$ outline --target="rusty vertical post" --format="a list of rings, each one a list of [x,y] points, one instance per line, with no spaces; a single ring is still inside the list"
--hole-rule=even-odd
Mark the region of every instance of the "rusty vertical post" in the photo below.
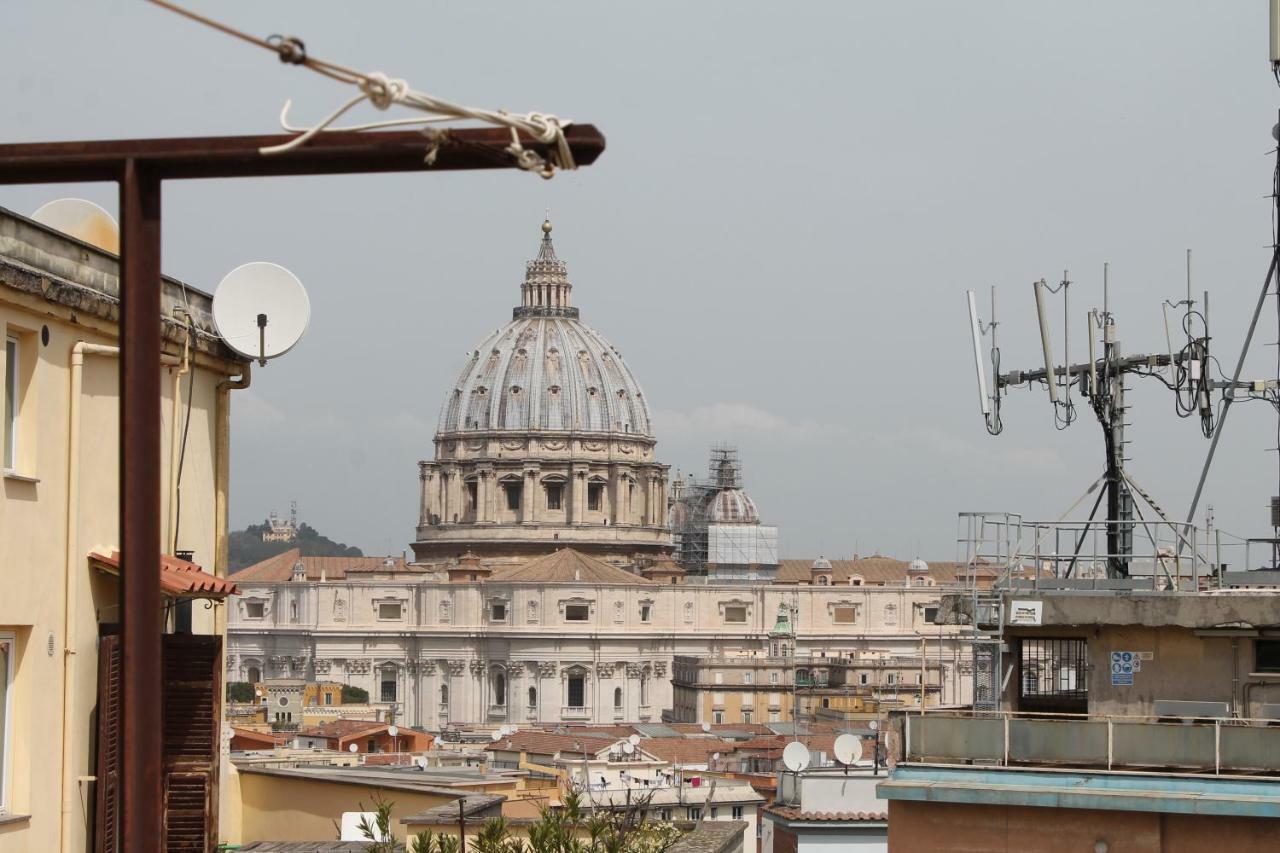
[[[125,160],[120,180],[121,249],[120,270],[120,502],[122,649],[123,659],[121,781],[123,826],[122,837],[129,851],[157,853],[162,849],[163,815],[161,768],[162,733],[160,563],[160,398],[161,183],[157,173],[131,158]]]

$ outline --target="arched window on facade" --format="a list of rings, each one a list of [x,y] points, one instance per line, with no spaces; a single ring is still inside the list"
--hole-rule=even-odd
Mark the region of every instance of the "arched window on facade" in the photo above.
[[[492,685],[493,705],[501,707],[506,707],[506,677],[504,672],[498,670],[493,673],[492,680]]]
[[[650,703],[649,694],[649,686],[650,680],[648,674],[642,674],[640,681],[640,704],[647,707]]]
[[[614,709],[621,709],[623,706],[623,695],[622,690],[619,686],[614,689]]]
[[[527,704],[530,709],[536,708],[537,704],[537,689],[532,686],[528,688],[528,700]]]
[[[256,684],[261,682],[261,671],[259,667],[255,666],[248,667],[246,677],[248,682]]]
[[[449,689],[448,685],[440,685],[440,703],[443,705],[447,705],[449,701]]]
[[[290,622],[298,622],[298,605],[296,601],[290,601]]]
[[[586,672],[579,669],[573,669],[568,672],[565,684],[566,688],[565,704],[569,707],[576,709],[585,708],[586,686]]]
[[[819,575],[817,580],[817,584],[824,586],[828,585],[828,579],[826,575]]]

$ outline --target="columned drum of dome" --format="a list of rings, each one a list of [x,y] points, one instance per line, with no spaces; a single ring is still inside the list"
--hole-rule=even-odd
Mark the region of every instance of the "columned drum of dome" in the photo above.
[[[619,564],[670,551],[671,541],[667,523],[667,467],[654,459],[655,441],[645,394],[618,351],[599,333],[580,321],[565,263],[556,256],[547,220],[537,257],[527,262],[520,300],[509,323],[489,336],[472,352],[442,406],[436,435],[434,460],[420,462],[421,502],[414,552],[420,562],[451,560],[469,551],[488,563],[518,562],[568,546]]]

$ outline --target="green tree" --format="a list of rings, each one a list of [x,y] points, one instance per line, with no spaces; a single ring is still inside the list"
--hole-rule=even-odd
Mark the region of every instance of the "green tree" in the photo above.
[[[249,682],[236,681],[227,683],[226,698],[228,702],[250,703],[255,701],[255,688],[253,684]]]
[[[261,535],[270,529],[269,523],[265,521],[261,524],[251,525],[240,531],[234,531],[229,534],[229,559],[231,571],[236,571],[298,547],[302,556],[326,556],[359,557],[364,555],[359,548],[334,541],[323,535],[305,522],[299,524],[296,542],[264,542]]]
[[[364,704],[368,702],[369,696],[368,691],[362,688],[347,684],[343,684],[341,690],[341,701],[345,704]]]
[[[371,822],[367,816],[362,815],[357,825],[361,833],[367,841],[365,848],[368,853],[395,853],[397,845],[391,831],[391,816],[394,803],[386,800],[379,793],[375,793],[373,803],[374,818]],[[361,802],[358,807],[361,812],[368,811]]]

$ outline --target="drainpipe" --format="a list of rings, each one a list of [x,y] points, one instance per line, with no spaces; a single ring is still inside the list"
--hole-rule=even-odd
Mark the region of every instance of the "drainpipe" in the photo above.
[[[225,577],[228,572],[229,550],[228,513],[230,430],[230,391],[248,388],[251,380],[250,363],[242,364],[239,379],[225,379],[216,385],[216,408],[214,477],[215,499],[215,551],[213,572],[216,577]],[[224,639],[224,655],[227,624],[227,607],[217,606],[214,610],[214,634]],[[223,782],[234,775],[234,768],[224,759],[220,759],[219,774]],[[221,666],[221,695],[225,697],[227,676],[226,667]],[[221,819],[228,799],[220,796],[217,808]],[[232,836],[238,840],[238,833]]]
[[[1237,718],[1242,716],[1238,693],[1239,687],[1239,637],[1231,637],[1232,659],[1232,685],[1231,689],[1232,715]]]
[[[168,501],[168,522],[166,540],[166,550],[172,556],[176,556],[178,521],[177,496],[180,458],[181,424],[181,380],[190,370],[189,358],[190,352],[190,333],[184,341],[181,359],[176,370],[171,371],[173,375],[170,455]],[[187,314],[187,318],[189,325],[192,319]]]
[[[229,559],[228,516],[230,429],[230,391],[248,389],[251,382],[251,365],[247,362],[242,365],[239,379],[226,379],[217,385],[217,417],[215,443],[215,510],[216,548],[214,564],[214,574],[219,577],[226,577]],[[225,625],[217,625],[217,633],[224,634]],[[217,621],[224,622],[225,618],[224,612]]]
[[[61,799],[60,851],[71,853],[71,823],[76,792],[70,786],[76,777],[72,764],[72,732],[75,728],[71,698],[72,686],[75,682],[75,659],[77,640],[75,610],[78,592],[79,566],[84,557],[78,553],[78,507],[80,432],[80,404],[82,392],[84,358],[89,355],[119,357],[120,347],[78,341],[72,348],[70,356],[70,384],[68,406],[68,440],[65,551],[63,592],[63,678],[62,690]],[[162,355],[162,363],[177,364],[177,358]]]

